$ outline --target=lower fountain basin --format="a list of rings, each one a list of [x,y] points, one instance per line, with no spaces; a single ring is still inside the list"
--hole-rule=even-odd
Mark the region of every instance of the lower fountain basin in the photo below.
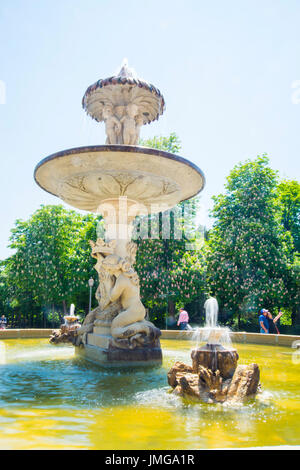
[[[1,424],[0,433],[2,449],[50,449],[89,450],[110,449],[119,450],[184,449],[245,448],[261,446],[299,446],[300,398],[298,391],[300,387],[299,363],[291,361],[297,351],[288,347],[240,343],[238,347],[240,358],[239,362],[250,363],[255,359],[261,366],[262,392],[254,399],[241,405],[227,406],[188,403],[170,393],[165,375],[175,360],[190,363],[190,344],[184,339],[161,339],[164,361],[162,368],[144,368],[113,370],[101,368],[75,355],[73,346],[61,344],[56,346],[49,344],[48,338],[40,339],[26,338],[6,339],[2,337],[0,343],[0,356],[1,374],[0,391],[1,403],[0,414]]]

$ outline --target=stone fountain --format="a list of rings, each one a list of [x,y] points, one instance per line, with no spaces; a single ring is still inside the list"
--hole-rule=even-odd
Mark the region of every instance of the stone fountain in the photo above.
[[[181,362],[176,362],[170,370],[168,374],[168,383],[172,387],[175,394],[185,397],[190,397],[210,403],[214,402],[239,401],[256,394],[259,386],[259,382],[260,374],[258,365],[254,363],[249,365],[237,365],[239,356],[236,350],[232,346],[228,328],[222,328],[217,325],[218,309],[218,303],[216,299],[211,297],[205,303],[206,320],[205,327],[197,329],[194,339],[199,343],[204,341],[204,345],[194,348],[191,353],[192,367]]]
[[[133,223],[136,216],[153,214],[170,209],[178,203],[197,195],[204,188],[204,175],[198,167],[182,157],[155,149],[138,146],[140,127],[157,119],[165,110],[165,101],[160,91],[153,85],[137,77],[135,73],[125,62],[117,75],[96,82],[86,90],[82,102],[83,109],[96,121],[105,123],[106,144],[65,150],[46,157],[35,168],[34,179],[40,187],[76,208],[102,214],[105,222],[106,233],[105,238],[91,241],[91,254],[97,261],[95,268],[100,276],[96,296],[99,306],[87,315],[81,328],[76,331],[75,345],[77,353],[104,366],[142,366],[162,363],[162,355],[159,338],[161,331],[150,322],[145,320],[145,309],[140,299],[139,279],[134,267],[137,246],[131,239]]]
[[[75,305],[71,303],[69,315],[64,315],[64,322],[58,330],[53,330],[52,334],[49,341],[54,344],[65,343],[69,342],[73,343],[76,335],[76,331],[82,326],[79,322],[79,317],[74,314],[75,310]]]

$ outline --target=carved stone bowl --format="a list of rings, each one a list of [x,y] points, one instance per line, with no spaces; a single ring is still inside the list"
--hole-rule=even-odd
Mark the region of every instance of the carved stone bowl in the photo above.
[[[130,103],[137,106],[139,113],[143,118],[143,124],[149,123],[159,118],[159,115],[163,114],[165,107],[165,101],[160,91],[153,85],[137,77],[136,72],[128,66],[127,60],[124,60],[121,68],[117,75],[104,79],[101,79],[88,87],[82,100],[82,106],[90,116],[99,122],[104,121],[103,112],[103,107],[108,106],[114,109],[116,116],[120,119],[123,115],[126,106]]]
[[[218,344],[207,344],[200,348],[194,349],[191,354],[193,366],[194,373],[198,373],[199,366],[202,366],[213,371],[219,370],[220,374],[223,379],[227,379],[232,377],[237,366],[237,362],[239,357],[237,351],[234,349],[225,349],[222,345]]]
[[[205,181],[202,171],[195,165],[182,157],[155,149],[134,146],[116,145],[102,145],[95,146],[75,148],[56,153],[45,158],[36,166],[34,176],[37,183],[40,187],[76,208],[99,213],[99,206],[106,202],[114,201],[124,196],[132,204],[138,203],[149,212],[156,213],[171,208],[179,202],[193,197],[203,189]]]

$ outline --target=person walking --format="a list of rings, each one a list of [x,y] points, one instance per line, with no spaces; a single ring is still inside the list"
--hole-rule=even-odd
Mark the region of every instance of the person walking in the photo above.
[[[178,320],[177,325],[179,326],[180,330],[186,330],[189,320],[189,316],[187,311],[186,311],[182,308],[180,308],[180,311]]]
[[[269,324],[267,316],[267,312],[268,313],[266,309],[262,309],[260,313],[259,319],[260,333],[264,334],[268,334],[269,332]]]
[[[7,320],[4,314],[3,314],[0,319],[0,329],[6,329],[7,324]]]

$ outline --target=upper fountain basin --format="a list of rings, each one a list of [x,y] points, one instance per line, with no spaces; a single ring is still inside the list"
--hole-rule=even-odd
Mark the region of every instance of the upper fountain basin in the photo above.
[[[125,109],[129,103],[135,106],[137,114],[141,120],[140,124],[145,124],[157,119],[163,114],[165,107],[164,97],[156,87],[148,82],[139,78],[134,70],[128,66],[128,61],[124,59],[122,66],[117,74],[108,78],[99,80],[87,88],[82,100],[82,105],[86,112],[94,119],[99,122],[106,121],[105,113],[105,109],[109,108],[114,111],[116,118],[121,119],[124,115]]]
[[[197,166],[180,156],[159,150],[144,147],[120,145],[102,145],[69,149],[51,155],[43,159],[35,168],[34,177],[38,185],[48,192],[60,198],[67,203],[76,208],[98,213],[100,206],[103,202],[125,197],[134,202],[144,206],[153,213],[169,209],[181,201],[186,200],[196,195],[203,189],[205,182],[204,174]]]

